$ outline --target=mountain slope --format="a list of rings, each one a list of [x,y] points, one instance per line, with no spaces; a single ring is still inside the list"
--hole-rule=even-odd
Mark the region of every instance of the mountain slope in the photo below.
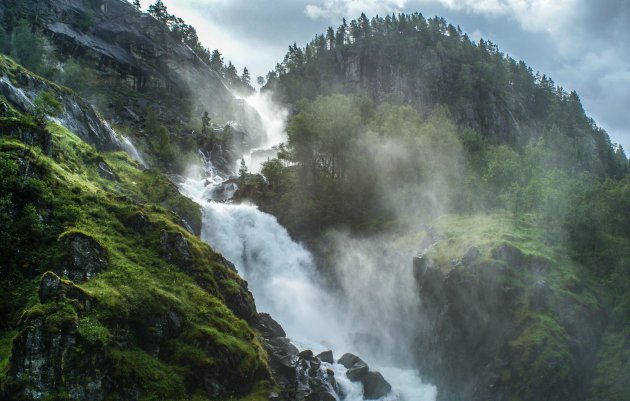
[[[457,124],[474,130],[494,143],[507,144],[521,150],[532,138],[549,138],[558,152],[564,152],[568,160],[564,167],[577,172],[588,171],[601,175],[619,176],[620,170],[627,171],[627,162],[619,166],[617,162],[607,134],[585,115],[578,96],[575,92],[568,93],[544,75],[536,74],[523,62],[518,62],[500,52],[496,45],[483,40],[476,44],[465,34],[441,18],[426,19],[418,13],[369,19],[363,15],[357,20],[341,26],[335,32],[331,27],[326,35],[319,35],[303,49],[292,45],[284,60],[269,76],[267,88],[274,89],[279,100],[292,104],[301,99],[313,99],[317,96],[338,93],[365,94],[378,103],[410,104],[423,115],[427,115],[438,106],[447,106]]]
[[[252,296],[232,265],[185,228],[184,215],[191,225],[199,227],[200,213],[198,206],[178,193],[177,188],[157,171],[143,170],[123,152],[99,152],[53,119],[45,121],[45,115],[65,114],[69,109],[87,107],[67,90],[45,82],[2,57],[0,71],[4,79],[27,76],[29,86],[47,87],[46,108],[21,112],[14,103],[1,96],[0,135],[1,202],[0,289],[0,366],[2,370],[0,399],[119,400],[240,398],[247,396],[264,398],[271,381],[264,350],[249,323],[256,319],[256,311]]]

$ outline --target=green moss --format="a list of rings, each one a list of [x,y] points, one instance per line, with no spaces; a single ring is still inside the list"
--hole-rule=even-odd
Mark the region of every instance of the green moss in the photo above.
[[[141,395],[140,400],[145,401],[172,400],[181,400],[186,399],[186,390],[184,384],[178,374],[172,367],[160,362],[146,353],[140,350],[117,350],[115,349],[110,351],[109,358],[113,366],[113,377],[118,383],[118,388],[139,388]]]
[[[112,336],[109,330],[99,321],[91,317],[84,317],[78,321],[77,330],[78,328],[78,333],[82,340],[91,345],[101,347],[109,344],[111,340]]]
[[[5,332],[0,334],[0,376],[2,376],[8,364],[12,349],[12,343],[17,333],[16,331]]]
[[[44,318],[44,324],[47,331],[53,333],[76,326],[78,320],[78,316],[72,302],[69,299],[68,301],[43,304],[36,305],[27,311],[25,315],[25,322],[30,322],[35,319],[42,317]]]
[[[224,301],[237,293],[247,294],[238,275],[224,266],[221,256],[182,227],[181,217],[194,226],[200,226],[201,214],[199,206],[182,196],[168,178],[155,171],[139,169],[136,163],[122,152],[100,153],[63,127],[51,122],[45,128],[52,138],[52,150],[46,154],[37,146],[27,146],[17,137],[0,136],[0,152],[18,161],[26,159],[54,196],[44,196],[45,191],[35,191],[36,204],[46,205],[36,212],[46,213],[47,221],[43,239],[36,244],[22,247],[22,258],[37,254],[39,263],[31,271],[17,265],[10,268],[15,277],[12,283],[18,302],[6,303],[10,315],[23,313],[22,326],[37,318],[44,318],[46,330],[57,331],[65,329],[76,330],[78,345],[67,358],[80,357],[92,347],[105,348],[108,356],[109,372],[118,385],[121,397],[139,387],[145,400],[206,398],[198,375],[219,381],[225,376],[233,378],[233,382],[224,383],[228,392],[243,395],[267,370],[265,353],[251,328],[225,305]],[[94,239],[108,252],[108,269],[80,286],[89,296],[91,307],[76,312],[76,301],[67,300],[40,305],[37,295],[38,279],[44,271],[56,271],[67,246],[65,239],[73,235],[84,235]],[[170,339],[160,346],[159,359],[142,350],[149,346],[139,330],[157,318],[168,317],[172,313],[179,317],[182,333],[180,338]],[[191,258],[184,264],[172,263],[165,259],[167,251],[161,241],[162,231],[182,236],[188,242]],[[99,174],[98,163],[106,163],[116,175],[116,181],[110,181]],[[266,387],[263,382],[252,388],[252,399],[262,399]],[[213,355],[203,343],[216,345],[220,355]],[[16,118],[16,125],[30,126],[27,119]],[[27,238],[33,233],[25,231],[17,233]]]

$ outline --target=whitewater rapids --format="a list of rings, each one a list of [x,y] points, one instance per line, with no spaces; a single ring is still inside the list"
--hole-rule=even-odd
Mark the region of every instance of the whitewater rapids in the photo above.
[[[240,275],[247,280],[260,312],[267,312],[282,325],[291,341],[300,349],[310,349],[316,353],[329,349],[333,349],[336,359],[348,351],[361,355],[360,350],[355,350],[349,334],[352,327],[345,327],[344,322],[350,321],[344,313],[345,307],[320,284],[312,255],[304,246],[293,241],[284,227],[279,224],[274,216],[262,212],[254,205],[215,202],[211,198],[214,187],[221,184],[223,178],[216,176],[199,176],[187,178],[180,186],[181,192],[202,206],[203,214],[201,238],[235,265]],[[366,359],[372,370],[381,372],[394,389],[382,401],[434,401],[437,394],[435,387],[423,382],[416,371],[379,365],[379,361]],[[278,127],[283,127],[285,114],[270,115],[275,109],[265,104],[259,94],[255,100],[249,103],[262,114],[269,137],[278,142]],[[335,371],[335,376],[345,395],[343,401],[363,401],[361,382],[350,382],[345,375],[346,369],[340,364],[327,365]],[[211,172],[211,168],[205,166],[204,171]]]

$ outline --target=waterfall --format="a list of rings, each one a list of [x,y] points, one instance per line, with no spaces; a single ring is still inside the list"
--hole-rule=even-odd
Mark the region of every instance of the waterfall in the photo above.
[[[121,146],[126,153],[128,154],[142,166],[142,167],[147,168],[148,166],[142,157],[137,149],[129,139],[125,136],[121,136]]]
[[[347,306],[320,283],[312,255],[304,246],[292,240],[285,228],[278,223],[275,217],[260,211],[255,205],[224,203],[211,200],[214,188],[222,183],[222,178],[214,175],[212,166],[204,166],[209,178],[199,177],[189,178],[180,185],[180,190],[203,207],[202,239],[235,264],[239,272],[248,282],[259,311],[269,313],[282,325],[291,341],[300,349],[310,349],[316,353],[333,348],[337,359],[345,352],[355,352],[350,333],[351,319],[346,316]],[[394,389],[383,401],[434,401],[436,397],[435,387],[422,382],[416,371],[378,365],[380,361],[368,360],[371,368],[382,372]],[[328,365],[335,373],[335,377],[344,394],[343,401],[363,401],[363,390],[360,382],[351,382],[345,375],[346,369],[337,363]],[[284,127],[285,113],[268,114],[275,111],[273,107],[255,105],[260,98],[250,103],[262,114],[266,129],[273,127]],[[277,144],[284,138],[273,132],[268,132],[269,145]]]

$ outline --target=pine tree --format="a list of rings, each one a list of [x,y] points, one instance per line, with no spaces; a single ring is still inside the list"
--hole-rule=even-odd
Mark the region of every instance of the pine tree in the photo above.
[[[248,169],[246,164],[244,158],[241,158],[240,166],[239,169],[238,174],[239,172],[239,181],[241,185],[243,185],[245,178],[245,177],[248,173]]]
[[[330,49],[334,49],[335,45],[335,32],[333,28],[331,27],[329,27],[327,31],[326,38],[329,50]]]
[[[247,67],[244,67],[243,72],[241,76],[241,82],[246,86],[251,86],[251,77]]]
[[[133,4],[133,6],[137,8],[139,10],[141,9],[141,5],[140,0],[134,0],[132,4]]]
[[[335,45],[338,47],[343,46],[346,42],[346,38],[348,27],[347,22],[345,18],[343,18],[342,23],[337,30],[337,31],[335,39]]]
[[[258,76],[257,79],[257,84],[260,86],[264,86],[265,84],[265,78],[262,76]]]
[[[209,116],[209,112],[205,111],[202,117],[202,125],[201,134],[205,136],[209,134],[210,128],[210,123],[211,119]]]
[[[214,50],[211,55],[210,58],[210,63],[209,65],[211,69],[218,73],[220,74],[218,75],[224,76],[225,70],[224,62],[223,58],[221,54],[218,50]]]
[[[162,0],[156,0],[156,2],[148,7],[148,11],[150,15],[151,15],[159,21],[166,24],[171,20],[172,16],[168,13],[166,5],[164,4]]]
[[[238,73],[235,66],[233,65],[231,61],[230,62],[229,60],[228,65],[225,69],[225,78],[227,79],[228,83],[233,84],[239,81]]]

